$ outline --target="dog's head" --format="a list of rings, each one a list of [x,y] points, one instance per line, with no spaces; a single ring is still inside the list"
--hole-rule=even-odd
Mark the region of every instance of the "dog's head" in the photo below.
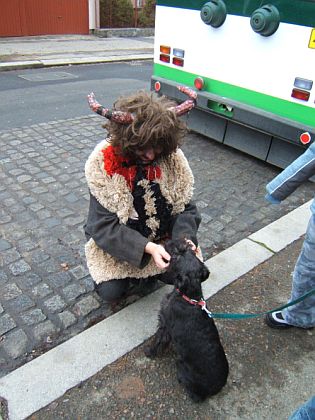
[[[194,294],[197,290],[201,290],[201,283],[207,279],[210,273],[206,266],[196,255],[189,244],[184,240],[170,240],[166,241],[165,246],[166,251],[170,254],[171,258],[168,270],[169,275],[168,277],[177,289],[178,288],[183,293],[189,295]]]

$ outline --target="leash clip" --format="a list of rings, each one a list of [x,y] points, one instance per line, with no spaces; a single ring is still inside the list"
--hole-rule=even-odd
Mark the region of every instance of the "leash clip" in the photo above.
[[[200,301],[199,304],[201,307],[201,309],[205,311],[210,318],[213,318],[213,315],[211,311],[210,312],[206,306],[206,301],[204,300],[202,301]]]

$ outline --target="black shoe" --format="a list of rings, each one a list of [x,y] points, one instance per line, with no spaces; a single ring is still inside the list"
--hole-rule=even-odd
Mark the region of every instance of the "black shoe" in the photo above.
[[[268,313],[265,318],[265,321],[268,326],[272,328],[283,329],[287,329],[293,327],[295,327],[294,326],[287,323],[286,322],[284,319],[281,311],[277,312]]]

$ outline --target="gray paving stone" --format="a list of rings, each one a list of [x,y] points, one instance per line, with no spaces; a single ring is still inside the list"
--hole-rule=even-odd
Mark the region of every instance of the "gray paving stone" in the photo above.
[[[31,272],[24,275],[16,278],[16,282],[21,289],[26,290],[41,282],[42,280],[40,276],[36,274]]]
[[[92,311],[100,307],[100,305],[98,301],[92,296],[86,296],[76,303],[73,308],[73,312],[78,316],[83,317],[81,316],[85,316],[88,314]]]
[[[12,207],[17,204],[16,200],[13,198],[9,198],[2,201],[3,205],[10,208],[9,211],[11,211],[11,207]]]
[[[89,272],[86,266],[80,265],[76,267],[75,267],[70,270],[71,274],[78,280],[89,275]]]
[[[1,299],[6,301],[9,300],[13,299],[21,295],[22,293],[21,289],[14,283],[10,283],[12,284],[7,284],[1,287]]]
[[[27,350],[29,342],[28,338],[24,331],[20,329],[16,329],[18,330],[12,331],[7,334],[6,335],[4,340],[0,342],[0,349],[2,348],[8,355],[11,358],[15,359],[23,355]]]
[[[30,263],[31,261],[31,264],[38,264],[43,262],[49,259],[51,257],[46,253],[41,248],[30,253],[29,254],[27,258]]]
[[[60,329],[55,326],[50,320],[47,320],[35,326],[34,325],[33,334],[36,341],[41,342],[43,341],[47,342],[47,338],[57,333]]]
[[[12,263],[12,262],[17,260],[22,257],[21,256],[20,253],[15,250],[15,249],[12,248],[1,252],[0,255],[0,268],[1,266],[3,267],[4,265]]]
[[[62,289],[62,292],[67,302],[71,302],[73,301],[84,293],[85,293],[85,288],[81,285],[77,283],[73,284],[71,284]]]
[[[69,311],[65,311],[58,314],[58,317],[63,327],[63,328],[67,329],[70,326],[74,324],[77,320],[75,316]]]
[[[80,282],[85,289],[86,292],[90,292],[94,290],[95,288],[95,284],[91,277],[92,276],[89,276],[85,278],[80,280]]]
[[[4,310],[1,304],[0,305],[0,313],[1,315],[4,311]]]
[[[6,283],[8,280],[7,274],[2,270],[0,268],[0,286]]]
[[[31,298],[28,295],[22,294],[15,298],[7,301],[6,303],[6,307],[10,312],[15,313],[19,313],[29,309],[35,306],[35,304]]]
[[[67,195],[63,198],[68,202],[71,203],[75,203],[79,199],[76,194],[72,193],[71,193]]]
[[[40,271],[42,276],[44,276],[48,274],[55,273],[60,270],[60,266],[57,261],[51,258],[37,265],[39,271]]]
[[[69,217],[64,220],[64,223],[69,226],[82,225],[84,222],[85,218],[82,216],[78,216],[76,217]]]
[[[3,239],[0,239],[0,252],[4,251],[5,250],[9,249],[13,246],[10,244],[11,243]]]
[[[63,287],[67,285],[71,280],[71,276],[66,272],[61,272],[48,276],[47,280],[50,285],[55,288]]]
[[[1,336],[9,331],[10,331],[16,327],[16,324],[9,314],[5,314],[1,316],[0,317],[0,336]]]
[[[17,248],[21,253],[33,250],[34,249],[38,246],[37,242],[32,241],[30,238],[24,238],[26,239],[22,239],[17,245]]]
[[[41,309],[37,308],[32,310],[31,310],[24,313],[20,315],[20,319],[21,318],[23,323],[27,325],[32,325],[37,324],[42,321],[43,321],[47,318],[45,314],[43,313]]]
[[[36,286],[32,288],[29,292],[34,299],[41,299],[47,296],[52,293],[53,293],[53,290],[45,283],[41,283]]]
[[[49,229],[53,228],[61,224],[63,222],[60,219],[56,218],[49,218],[45,220],[45,226]]]
[[[41,204],[37,202],[34,202],[29,205],[29,209],[35,212],[36,212],[44,208],[45,207]]]
[[[10,222],[12,219],[12,217],[7,213],[3,210],[0,210],[0,224],[4,224]]]
[[[32,177],[28,175],[22,175],[17,177],[17,181],[20,183],[23,183],[32,179]]]
[[[43,307],[50,313],[54,313],[59,312],[65,308],[66,304],[66,303],[59,295],[55,295],[47,299],[43,302]]]
[[[31,270],[31,268],[27,262],[22,259],[20,260],[15,262],[9,265],[9,268],[11,272],[14,276],[17,276],[22,274],[26,272]]]

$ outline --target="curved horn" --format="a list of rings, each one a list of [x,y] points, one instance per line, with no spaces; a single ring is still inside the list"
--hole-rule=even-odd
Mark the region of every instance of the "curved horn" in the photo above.
[[[134,119],[133,115],[131,113],[120,111],[112,110],[108,108],[105,108],[100,104],[96,101],[94,93],[92,92],[87,96],[90,109],[100,115],[108,119],[117,123],[124,124],[130,124]]]
[[[178,89],[190,97],[190,99],[188,99],[182,103],[174,107],[171,107],[170,110],[174,110],[174,111],[178,117],[188,112],[194,107],[196,103],[197,93],[193,90],[185,86],[179,86]]]

